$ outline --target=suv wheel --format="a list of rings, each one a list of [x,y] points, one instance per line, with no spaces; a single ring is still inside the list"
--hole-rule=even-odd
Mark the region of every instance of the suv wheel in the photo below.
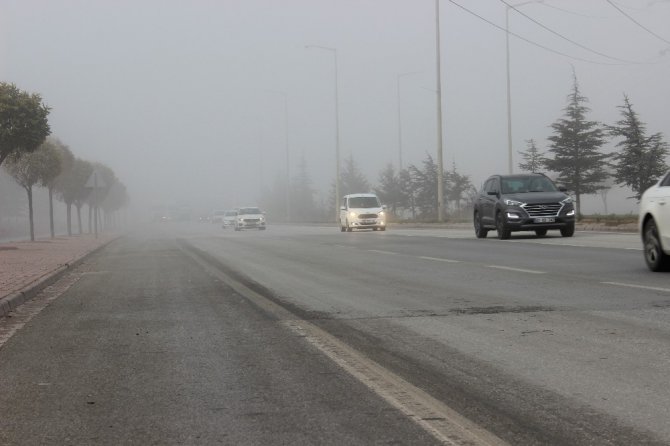
[[[670,263],[667,256],[662,249],[658,232],[656,225],[653,219],[645,224],[643,232],[643,243],[645,260],[649,269],[656,272],[667,270]]]
[[[504,218],[501,212],[498,212],[496,216],[496,225],[498,238],[501,240],[505,240],[510,238],[511,234],[511,230],[507,229],[505,226]]]
[[[566,226],[560,230],[562,236],[565,237],[571,237],[573,236],[575,231],[575,227],[574,223],[573,223]]]
[[[478,212],[475,212],[474,217],[474,225],[475,233],[477,238],[486,238],[488,231],[487,229],[484,229],[481,219],[481,217]]]

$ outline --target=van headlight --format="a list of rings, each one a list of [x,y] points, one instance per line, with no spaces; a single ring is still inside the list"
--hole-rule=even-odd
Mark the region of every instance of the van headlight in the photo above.
[[[354,218],[358,217],[357,216],[357,214],[356,213],[352,211],[352,212],[349,213],[349,217]]]

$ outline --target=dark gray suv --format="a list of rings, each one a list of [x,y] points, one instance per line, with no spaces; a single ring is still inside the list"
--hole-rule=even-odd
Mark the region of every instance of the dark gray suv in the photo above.
[[[560,230],[561,236],[568,237],[574,235],[575,225],[575,212],[573,201],[564,187],[559,188],[544,174],[535,173],[531,174],[505,175],[493,175],[486,180],[474,206],[474,225],[476,236],[480,238],[485,238],[489,230],[497,229],[498,239],[508,239],[513,231],[533,231],[540,237],[545,236],[548,230]]]

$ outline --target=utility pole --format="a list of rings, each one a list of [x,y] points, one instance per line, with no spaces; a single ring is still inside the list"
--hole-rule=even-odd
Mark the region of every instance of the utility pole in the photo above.
[[[440,17],[439,0],[435,0],[436,22],[436,81],[437,103],[437,152],[438,174],[437,196],[438,204],[438,222],[444,222],[444,198],[443,159],[443,143],[442,120],[442,104],[441,81],[440,26]]]

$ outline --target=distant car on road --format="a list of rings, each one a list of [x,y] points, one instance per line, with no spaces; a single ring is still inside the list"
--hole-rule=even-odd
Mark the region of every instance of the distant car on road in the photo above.
[[[214,224],[222,224],[223,222],[223,217],[226,211],[222,210],[214,210],[210,216],[209,221]]]
[[[340,210],[340,228],[342,232],[350,232],[354,229],[370,229],[384,231],[386,230],[386,207],[381,204],[376,194],[366,193],[344,195]]]
[[[240,231],[244,229],[251,229],[266,230],[266,223],[265,214],[257,207],[242,207],[237,209],[237,214],[234,227],[235,231]]]
[[[539,238],[545,236],[548,230],[560,230],[561,235],[565,237],[573,236],[575,228],[575,210],[572,198],[566,194],[567,190],[556,186],[546,175],[538,173],[531,174],[505,175],[493,175],[487,179],[474,205],[474,227],[477,238],[485,238],[489,230],[495,229],[499,239],[508,239],[513,231],[534,231]]]
[[[670,171],[654,185],[645,191],[641,197],[639,209],[639,228],[642,239],[645,262],[651,271],[665,271],[670,269]]]
[[[223,216],[222,222],[222,226],[223,228],[230,227],[234,226],[236,218],[237,218],[238,212],[237,210],[226,210]]]

